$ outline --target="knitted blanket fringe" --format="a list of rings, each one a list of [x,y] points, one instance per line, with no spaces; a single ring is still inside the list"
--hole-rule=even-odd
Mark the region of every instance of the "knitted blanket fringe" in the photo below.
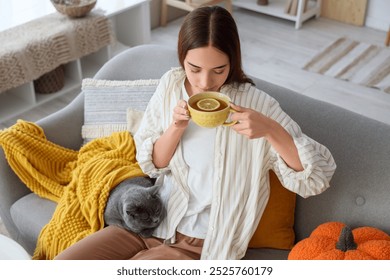
[[[0,142],[10,166],[28,188],[39,196],[57,202],[58,204],[51,220],[42,230],[39,236],[33,259],[52,259],[59,253],[71,245],[92,233],[104,228],[104,209],[111,189],[126,178],[145,176],[136,161],[135,154],[135,145],[131,134],[126,131],[114,133],[110,136],[93,140],[82,147],[77,151],[62,147],[46,139],[43,129],[34,123],[19,120],[16,124],[0,132]]]

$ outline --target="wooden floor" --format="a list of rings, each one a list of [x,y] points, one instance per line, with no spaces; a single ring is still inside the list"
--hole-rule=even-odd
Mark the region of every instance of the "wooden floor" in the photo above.
[[[358,27],[322,18],[306,21],[300,30],[295,30],[293,22],[238,8],[234,8],[233,13],[237,23],[241,37],[244,69],[249,74],[273,83],[292,89],[300,93],[341,106],[380,121],[390,123],[390,95],[383,93],[376,89],[372,89],[302,70],[301,68],[309,58],[322,48],[340,36],[348,36],[354,39],[383,46],[386,38],[386,32],[364,27]],[[56,99],[0,124],[0,129],[10,126],[19,118],[31,121],[35,121],[49,114],[58,110],[70,102],[79,92],[75,92]],[[178,31],[183,18],[170,22],[166,27],[160,27],[152,30],[152,43],[176,46]]]

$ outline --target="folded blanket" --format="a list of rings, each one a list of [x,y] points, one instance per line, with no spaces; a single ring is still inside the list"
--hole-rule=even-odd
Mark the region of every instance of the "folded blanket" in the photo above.
[[[52,259],[60,252],[84,237],[104,227],[104,209],[111,189],[124,179],[139,176],[145,176],[136,161],[135,154],[135,145],[130,133],[126,131],[115,133],[108,137],[96,139],[83,146],[78,152],[60,146],[47,140],[42,129],[36,124],[19,120],[16,124],[0,132],[0,142],[10,166],[28,188],[40,196],[55,201],[58,205],[51,220],[41,231],[34,254],[32,259]]]

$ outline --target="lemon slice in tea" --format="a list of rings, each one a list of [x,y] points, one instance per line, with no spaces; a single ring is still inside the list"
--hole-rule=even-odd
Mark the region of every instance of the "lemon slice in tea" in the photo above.
[[[210,111],[217,110],[220,106],[221,105],[219,101],[213,98],[207,98],[199,100],[197,103],[196,103],[199,109],[206,111]]]

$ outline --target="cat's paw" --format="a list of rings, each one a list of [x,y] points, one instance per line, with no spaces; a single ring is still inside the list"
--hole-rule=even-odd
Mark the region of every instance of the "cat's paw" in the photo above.
[[[144,229],[146,230],[142,230],[139,234],[139,236],[141,236],[143,238],[148,238],[152,237],[152,235],[154,231],[154,229]]]

